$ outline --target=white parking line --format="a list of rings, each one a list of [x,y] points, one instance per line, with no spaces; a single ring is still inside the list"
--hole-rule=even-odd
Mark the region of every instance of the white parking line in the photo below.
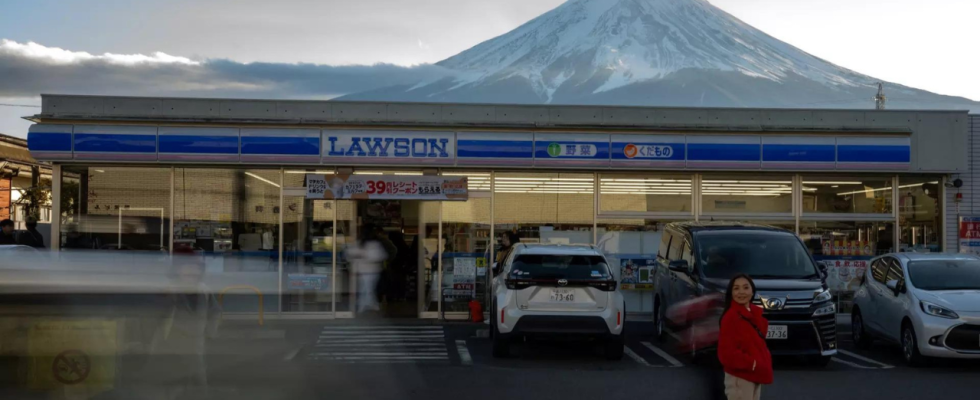
[[[887,369],[894,368],[894,366],[877,361],[842,349],[838,349],[838,352],[858,359],[870,363],[880,365],[883,369]]]
[[[640,364],[646,367],[651,367],[651,365],[643,358],[634,352],[628,347],[624,347],[624,351],[626,355],[627,355],[635,361]]]
[[[682,363],[664,351],[648,342],[642,342],[643,345],[655,353],[662,358],[671,363],[673,367],[681,367]]]
[[[854,367],[864,369],[875,369],[874,367],[870,367],[864,366],[837,358],[838,357],[834,357],[830,360],[840,363]]]
[[[458,351],[462,365],[472,365],[472,359],[470,354],[466,345],[466,340],[456,340],[457,351]]]
[[[284,357],[284,361],[290,361],[294,359],[300,352],[302,350],[303,346],[299,346],[285,355]]]

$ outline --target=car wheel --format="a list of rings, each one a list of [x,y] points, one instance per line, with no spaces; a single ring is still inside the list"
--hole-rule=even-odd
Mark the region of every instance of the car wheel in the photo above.
[[[831,356],[813,356],[808,359],[808,363],[813,366],[823,368],[828,366],[832,358]]]
[[[605,343],[604,354],[607,360],[621,360],[625,351],[625,325],[624,328],[619,335],[612,336],[607,339]]]
[[[499,328],[497,324],[496,316],[494,316],[493,322],[491,327],[492,345],[492,354],[494,358],[504,358],[510,356],[510,344],[509,340],[505,339],[499,331]],[[494,304],[493,310],[497,310],[496,304]]]
[[[666,334],[665,327],[665,320],[663,308],[659,299],[655,301],[654,308],[654,318],[655,330],[654,339],[658,342],[664,342]]]
[[[862,315],[859,310],[855,310],[852,314],[851,329],[852,327],[852,338],[856,346],[861,349],[869,349],[872,345],[873,340],[866,330]]]
[[[924,365],[925,359],[919,351],[917,343],[917,337],[911,324],[905,323],[902,329],[902,337],[901,341],[903,356],[907,364],[913,367],[918,367]]]

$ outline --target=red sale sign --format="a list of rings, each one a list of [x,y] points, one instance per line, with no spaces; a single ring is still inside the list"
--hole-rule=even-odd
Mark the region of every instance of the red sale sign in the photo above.
[[[450,176],[395,176],[373,175],[328,175],[308,174],[306,178],[307,192],[306,197],[313,199],[361,199],[394,200],[402,199],[409,200],[455,200],[464,201],[468,199],[468,182],[466,177]]]

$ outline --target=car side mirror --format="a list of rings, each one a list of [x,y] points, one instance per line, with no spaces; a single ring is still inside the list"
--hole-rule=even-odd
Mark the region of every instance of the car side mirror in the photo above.
[[[669,262],[668,267],[669,270],[679,272],[688,272],[689,268],[689,263],[685,260],[673,260]]]
[[[886,287],[887,287],[893,291],[896,295],[903,291],[901,287],[898,280],[890,280],[886,282]]]

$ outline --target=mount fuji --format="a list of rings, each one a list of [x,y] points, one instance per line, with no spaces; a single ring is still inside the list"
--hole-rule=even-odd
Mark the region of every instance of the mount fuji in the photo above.
[[[720,107],[827,108],[873,108],[878,79],[840,67],[770,36],[703,0],[571,0],[511,31],[437,63],[447,71],[447,75],[436,79],[342,96],[339,100],[409,101],[442,102]],[[941,95],[885,81],[888,108],[980,110],[980,103],[963,98]]]

